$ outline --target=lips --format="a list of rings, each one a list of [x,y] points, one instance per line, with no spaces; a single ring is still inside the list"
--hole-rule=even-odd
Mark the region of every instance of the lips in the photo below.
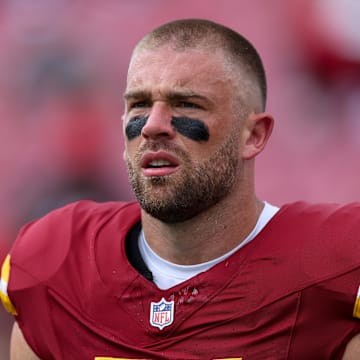
[[[141,161],[141,166],[143,174],[147,177],[162,176],[166,176],[171,174],[177,171],[179,164],[178,160],[172,155],[167,152],[163,151],[159,151],[155,152],[147,152],[142,156]]]

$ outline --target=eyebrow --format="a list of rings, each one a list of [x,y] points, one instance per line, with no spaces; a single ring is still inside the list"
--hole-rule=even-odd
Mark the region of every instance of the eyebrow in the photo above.
[[[147,98],[151,97],[151,93],[147,91],[141,90],[135,90],[133,91],[125,92],[124,97],[125,100],[134,99]]]
[[[197,99],[203,101],[207,103],[211,103],[211,102],[207,97],[194,92],[189,90],[184,90],[178,91],[174,91],[166,92],[165,95],[166,98],[171,101],[178,100],[182,100]],[[151,99],[152,97],[151,92],[143,90],[135,90],[133,91],[125,92],[124,97],[125,100],[144,99]]]

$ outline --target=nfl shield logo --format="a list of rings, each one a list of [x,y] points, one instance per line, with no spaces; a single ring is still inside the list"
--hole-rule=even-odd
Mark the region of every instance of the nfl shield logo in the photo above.
[[[157,327],[161,330],[165,327],[170,325],[173,323],[174,315],[174,301],[166,301],[163,297],[159,302],[155,303],[156,302],[151,302],[150,309],[150,323],[152,326]]]

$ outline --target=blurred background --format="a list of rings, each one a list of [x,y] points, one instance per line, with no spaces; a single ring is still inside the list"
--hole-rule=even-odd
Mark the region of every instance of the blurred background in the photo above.
[[[122,158],[123,145],[121,117],[123,110],[123,94],[128,61],[133,47],[142,36],[156,26],[177,18],[196,17],[211,19],[231,27],[250,39],[262,56],[268,76],[268,111],[275,116],[276,126],[267,150],[257,160],[257,187],[260,197],[277,205],[296,200],[339,202],[360,201],[359,179],[360,175],[360,33],[359,29],[360,5],[359,0],[221,0],[104,0],[1,0],[0,6],[0,261],[5,257],[20,226],[54,208],[75,200],[85,198],[101,201],[133,199]],[[8,359],[8,343],[12,321],[10,316],[0,309],[0,360]]]

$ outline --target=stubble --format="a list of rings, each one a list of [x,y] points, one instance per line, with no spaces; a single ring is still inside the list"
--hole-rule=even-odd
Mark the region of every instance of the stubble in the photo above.
[[[134,193],[141,207],[150,215],[166,223],[176,223],[188,220],[214,205],[228,195],[235,184],[238,172],[238,139],[234,132],[230,132],[229,136],[219,149],[207,159],[201,162],[194,162],[186,152],[165,142],[159,143],[148,143],[138,151],[134,158],[133,162],[127,157],[127,164],[130,183]],[[168,176],[154,177],[145,177],[141,174],[140,159],[143,152],[148,149],[153,151],[160,150],[171,151],[179,159],[181,166],[180,170]]]

